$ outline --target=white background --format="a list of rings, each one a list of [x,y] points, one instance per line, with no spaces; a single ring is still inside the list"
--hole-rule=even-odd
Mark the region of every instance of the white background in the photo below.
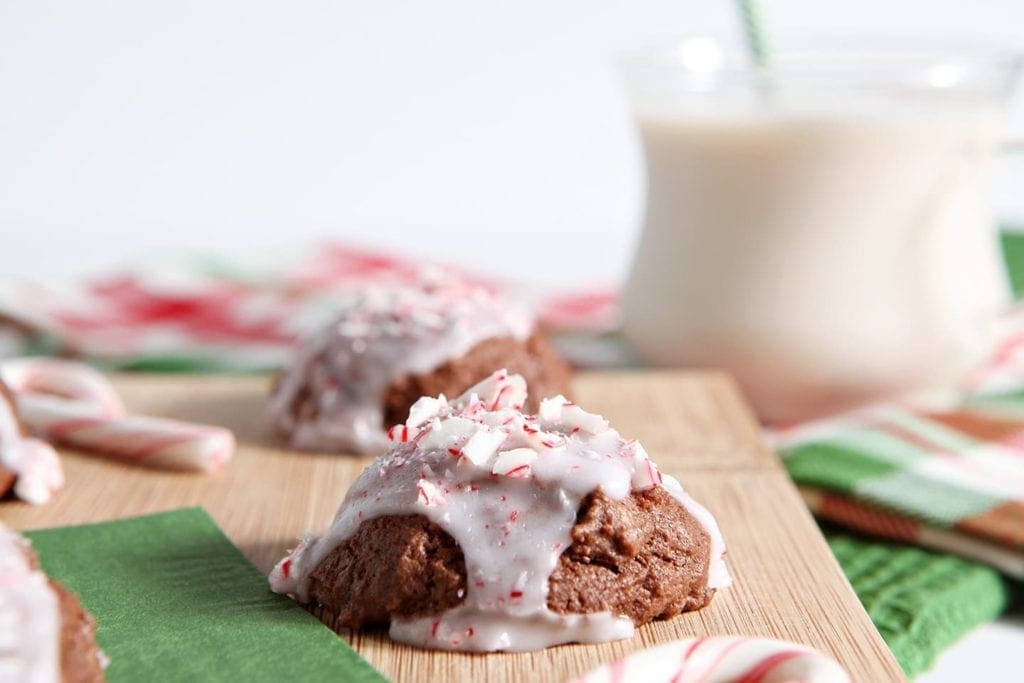
[[[0,235],[0,274],[62,276],[163,249],[228,250],[260,255],[319,238],[349,239],[453,259],[559,284],[618,280],[627,264],[641,203],[640,165],[625,103],[609,60],[610,51],[658,36],[694,32],[736,41],[738,27],[732,2],[592,0],[291,1],[235,0],[0,0]],[[991,36],[1024,44],[1024,3],[1016,0],[768,0],[764,9],[772,34],[861,33],[938,38]],[[1006,181],[999,195],[1000,204],[1024,216],[1024,199]]]
[[[610,51],[658,36],[686,33],[736,40],[737,24],[730,2],[571,0],[294,1],[218,0],[0,0],[0,277],[64,278],[167,251],[196,250],[262,257],[292,250],[319,239],[355,240],[562,285],[617,281],[628,263],[642,196],[639,160],[624,100],[609,61]],[[767,0],[763,10],[775,36],[834,33],[927,37],[992,37],[1024,47],[1024,3],[1017,0]],[[1001,648],[1024,650],[1024,627],[989,627],[946,657],[935,680],[962,680],[984,666],[996,681]],[[996,200],[1004,217],[1024,217],[1024,162],[1006,163]],[[1024,116],[1015,115],[1011,128],[1024,131]]]

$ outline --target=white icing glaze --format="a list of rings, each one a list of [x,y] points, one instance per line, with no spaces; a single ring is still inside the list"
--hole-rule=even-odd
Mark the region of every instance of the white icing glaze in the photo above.
[[[724,636],[681,640],[640,651],[594,670],[579,678],[573,683],[735,683],[745,681],[765,683],[849,683],[849,677],[838,663],[821,653],[805,646],[778,640],[737,636]]]
[[[350,489],[327,534],[320,539],[306,538],[272,570],[271,589],[308,601],[309,572],[338,545],[352,536],[363,521],[386,515],[422,514],[450,534],[464,551],[467,573],[467,592],[463,603],[433,618],[391,621],[391,638],[424,647],[471,651],[532,650],[567,642],[600,642],[630,637],[634,628],[629,618],[609,614],[564,615],[551,612],[546,605],[549,578],[568,544],[582,498],[600,487],[609,498],[621,500],[632,492],[663,485],[701,524],[712,539],[708,587],[719,589],[731,583],[723,558],[724,543],[713,517],[687,495],[675,479],[663,477],[638,442],[624,439],[600,416],[588,413],[559,396],[543,401],[539,418],[521,413],[527,390],[521,377],[500,370],[450,403],[443,397],[422,399],[413,406],[407,423],[391,430],[392,448],[364,471]]]
[[[0,681],[23,681],[27,683],[52,683],[60,680],[60,623],[59,600],[44,574],[29,565],[28,541],[0,525]]]
[[[63,469],[56,451],[47,443],[34,438],[25,437],[22,433],[15,407],[4,396],[0,396],[0,464],[5,469],[15,474],[14,493],[21,499],[32,504],[43,504],[49,501],[53,493],[61,488],[64,483]]]
[[[389,384],[405,374],[430,372],[448,360],[462,356],[480,342],[490,338],[508,336],[523,340],[530,334],[534,320],[524,311],[482,289],[458,283],[434,284],[428,282],[416,287],[370,288],[329,325],[305,341],[288,371],[284,374],[268,405],[268,419],[280,433],[287,435],[289,446],[301,450],[352,451],[377,454],[388,447],[380,398]],[[295,417],[294,405],[297,397],[309,390],[316,409],[316,417]]]

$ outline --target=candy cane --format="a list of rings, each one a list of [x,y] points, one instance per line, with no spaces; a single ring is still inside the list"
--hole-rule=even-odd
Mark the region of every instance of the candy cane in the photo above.
[[[575,683],[707,683],[793,683],[849,683],[849,676],[834,660],[817,651],[802,645],[776,640],[738,636],[722,636],[681,640],[638,652],[592,671],[577,679]]]
[[[230,430],[160,418],[139,416],[107,417],[94,404],[39,394],[23,394],[18,396],[18,406],[24,421],[34,431],[49,440],[72,447],[116,456],[145,464],[174,469],[197,471],[214,471],[221,468],[230,458],[236,444]]]
[[[19,418],[7,392],[0,392],[0,475],[4,471],[14,475],[13,489],[16,496],[31,504],[42,504],[49,501],[53,493],[60,489],[64,483],[64,474],[57,454],[50,445],[40,440],[24,436]],[[6,491],[0,490],[1,497]]]
[[[219,469],[232,456],[235,446],[234,435],[226,429],[159,418],[127,415],[115,390],[101,373],[83,364],[49,359],[20,359],[0,363],[0,377],[10,380],[22,420],[32,431],[48,440],[84,450],[103,453],[146,464],[189,471],[211,471]]]
[[[0,362],[0,379],[17,395],[28,393],[50,394],[66,398],[87,401],[100,405],[105,415],[112,417],[125,415],[125,411],[120,398],[102,373],[87,365],[67,360],[40,358],[20,358]]]

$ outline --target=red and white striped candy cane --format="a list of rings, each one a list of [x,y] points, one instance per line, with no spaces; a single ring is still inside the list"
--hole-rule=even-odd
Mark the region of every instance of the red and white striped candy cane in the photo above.
[[[6,394],[0,392],[0,471],[5,470],[14,475],[13,489],[16,496],[29,503],[38,505],[48,502],[54,492],[60,489],[64,483],[64,474],[57,454],[49,444],[34,438],[24,436],[15,406],[10,403]],[[6,491],[0,491],[1,496]]]
[[[802,645],[777,640],[739,636],[722,636],[681,640],[640,651],[592,671],[577,679],[576,683],[733,683],[741,682],[776,683],[849,683],[849,677],[843,668],[832,659],[817,651]]]
[[[227,429],[160,418],[129,415],[111,418],[104,415],[93,404],[38,394],[18,395],[18,406],[24,422],[46,439],[72,447],[112,455],[144,464],[173,469],[197,471],[214,471],[221,468],[233,454],[235,443],[233,434]]]
[[[16,394],[46,394],[93,403],[101,407],[105,415],[112,417],[124,415],[125,411],[121,399],[104,375],[88,365],[66,360],[30,357],[5,360],[0,364],[0,379]]]
[[[21,359],[0,363],[0,377],[12,379],[10,386],[15,395],[21,419],[33,432],[50,441],[93,452],[102,453],[153,466],[190,471],[215,471],[232,457],[235,447],[234,435],[227,429],[160,418],[126,415],[114,389],[100,373],[83,364],[45,359]]]

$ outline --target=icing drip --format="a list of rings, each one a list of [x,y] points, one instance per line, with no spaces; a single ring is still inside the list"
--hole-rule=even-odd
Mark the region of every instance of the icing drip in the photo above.
[[[30,566],[27,541],[0,525],[0,680],[39,683],[60,681],[60,623],[59,600],[44,574]]]
[[[600,642],[630,637],[635,629],[631,620],[608,613],[559,614],[547,609],[548,581],[563,551],[571,544],[571,532],[582,499],[599,487],[612,499],[621,500],[632,492],[662,486],[692,513],[712,539],[708,587],[722,588],[731,582],[723,559],[724,543],[713,517],[686,494],[676,480],[662,475],[638,442],[624,439],[601,416],[588,413],[560,396],[542,401],[537,417],[520,412],[527,393],[522,377],[499,371],[453,401],[424,396],[412,408],[407,423],[390,430],[392,448],[364,471],[350,489],[327,534],[319,539],[307,538],[275,567],[270,577],[272,590],[309,601],[309,572],[338,545],[353,536],[361,522],[384,515],[422,514],[450,534],[464,551],[468,589],[463,603],[435,617],[391,621],[391,638],[417,646],[470,651],[532,650],[567,642]]]
[[[740,683],[756,681],[763,683],[849,683],[849,677],[838,663],[821,653],[805,646],[778,640],[738,636],[686,639],[643,650],[592,671],[572,683]]]
[[[418,287],[369,289],[334,321],[305,342],[288,372],[283,376],[269,403],[268,419],[280,432],[288,435],[289,445],[295,449],[378,453],[388,446],[380,398],[389,384],[408,373],[428,373],[449,360],[460,357],[485,339],[508,336],[524,341],[533,328],[532,318],[523,310],[513,306],[481,288],[455,283],[440,285],[425,283]],[[313,416],[295,415],[295,404],[306,392],[315,407]]]
[[[14,492],[20,499],[33,504],[43,504],[49,501],[53,493],[64,485],[64,475],[57,452],[47,443],[37,439],[24,436],[14,406],[4,396],[0,394],[0,466],[16,475]]]

